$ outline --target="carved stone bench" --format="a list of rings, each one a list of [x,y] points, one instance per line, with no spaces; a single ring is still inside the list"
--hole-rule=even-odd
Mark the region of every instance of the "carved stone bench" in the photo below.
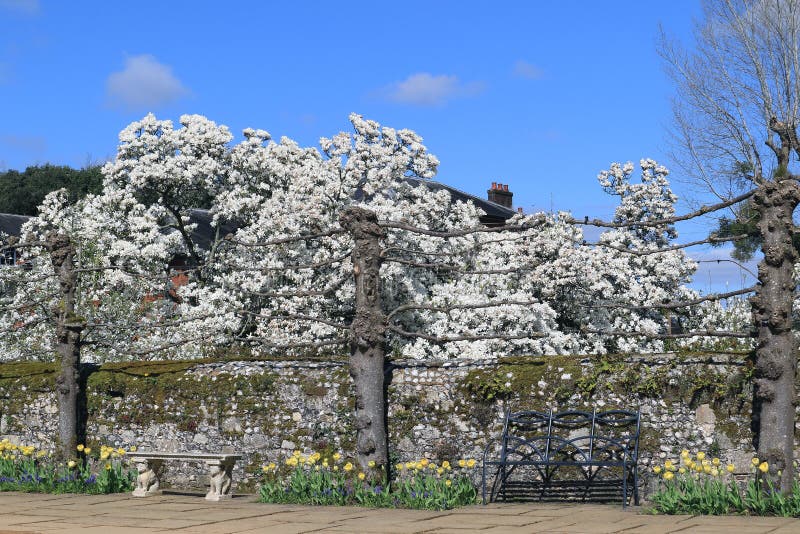
[[[206,500],[215,501],[231,498],[231,473],[236,461],[242,458],[240,454],[228,453],[212,454],[214,453],[136,451],[126,454],[136,463],[138,474],[135,491],[131,494],[136,497],[146,497],[160,493],[160,482],[159,477],[162,473],[164,462],[170,460],[204,462],[210,469],[210,488],[206,496]]]

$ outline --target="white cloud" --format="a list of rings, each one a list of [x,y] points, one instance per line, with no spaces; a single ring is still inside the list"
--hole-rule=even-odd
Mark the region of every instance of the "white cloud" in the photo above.
[[[523,60],[519,60],[515,62],[513,72],[515,76],[522,78],[531,79],[531,80],[540,79],[544,76],[544,72],[538,67],[530,63]]]
[[[390,100],[401,103],[422,106],[435,106],[442,105],[454,98],[473,96],[480,93],[483,89],[483,84],[479,82],[462,83],[455,75],[441,75],[435,76],[424,72],[410,75],[406,80],[392,84],[386,88],[386,97]]]
[[[40,12],[40,5],[39,0],[0,0],[0,9],[9,11],[24,15],[38,15]]]
[[[124,70],[112,73],[108,78],[106,84],[107,95],[110,103],[115,106],[128,109],[147,110],[173,102],[189,93],[180,80],[173,75],[171,67],[160,63],[152,56],[146,54],[127,58]]]

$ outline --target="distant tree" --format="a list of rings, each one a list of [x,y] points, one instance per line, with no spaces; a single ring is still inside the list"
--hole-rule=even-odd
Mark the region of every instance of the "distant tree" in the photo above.
[[[90,193],[97,194],[102,190],[102,175],[100,166],[91,166],[81,169],[74,169],[69,166],[44,165],[27,167],[23,172],[12,170],[0,173],[0,213],[9,213],[33,216],[37,215],[39,206],[48,193],[61,189],[66,189],[69,202],[73,203]]]
[[[800,141],[797,134],[800,118],[800,0],[703,0],[704,19],[695,26],[695,51],[687,52],[665,40],[660,48],[676,83],[675,118],[677,139],[688,171],[712,193],[724,199],[748,200],[736,212],[744,216],[735,217],[737,229],[730,220],[723,223],[721,231],[744,230],[749,237],[741,242],[740,251],[746,254],[757,240],[762,251],[755,296],[750,299],[758,340],[756,351],[754,410],[758,427],[757,444],[759,457],[769,462],[769,477],[785,493],[790,491],[794,480],[794,453],[797,356],[797,344],[792,328],[792,310],[796,287],[794,273],[799,257],[793,238],[799,233],[792,216],[800,203],[800,178],[796,162],[800,155]]]

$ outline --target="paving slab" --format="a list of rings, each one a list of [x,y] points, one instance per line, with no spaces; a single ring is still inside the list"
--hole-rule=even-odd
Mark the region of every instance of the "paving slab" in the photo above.
[[[200,534],[249,534],[261,532],[293,534],[323,532],[378,534],[407,533],[466,534],[471,532],[489,534],[539,533],[592,534],[724,533],[728,531],[734,534],[800,534],[800,519],[747,517],[671,516],[646,515],[641,508],[622,509],[618,506],[547,503],[520,503],[470,506],[450,511],[428,511],[262,504],[243,497],[215,503],[205,501],[202,496],[166,495],[139,499],[126,495],[92,496],[0,493],[0,534],[21,534],[61,532],[80,534],[145,534],[169,532]]]

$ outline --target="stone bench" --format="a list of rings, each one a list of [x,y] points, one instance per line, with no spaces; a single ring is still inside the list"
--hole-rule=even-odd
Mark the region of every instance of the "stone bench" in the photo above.
[[[236,461],[242,458],[242,455],[233,453],[215,453],[138,451],[126,454],[136,463],[138,474],[135,491],[131,494],[136,497],[145,497],[161,493],[159,477],[162,473],[164,463],[169,460],[203,462],[210,468],[210,488],[205,498],[211,501],[217,501],[233,497],[231,493],[232,471]]]

